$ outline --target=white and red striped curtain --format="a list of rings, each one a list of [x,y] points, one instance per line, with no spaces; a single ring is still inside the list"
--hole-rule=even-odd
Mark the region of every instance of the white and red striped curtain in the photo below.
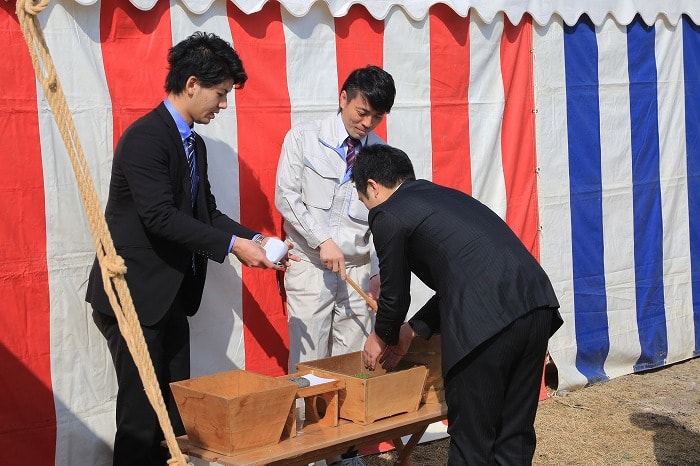
[[[342,2],[191,1],[146,3],[109,0],[88,4],[54,0],[39,16],[100,197],[106,200],[113,147],[125,127],[162,100],[168,48],[198,29],[213,32],[230,41],[240,53],[249,76],[245,88],[230,95],[229,106],[210,125],[196,127],[208,143],[211,184],[221,209],[253,229],[279,236],[281,220],[273,206],[274,178],[282,138],[292,124],[335,111],[339,85],[351,69],[373,63],[391,72],[397,84],[397,99],[378,133],[411,156],[418,176],[468,192],[501,214],[549,273],[559,296],[566,325],[550,341],[550,351],[559,370],[560,388],[575,388],[700,355],[700,211],[700,30],[689,2],[661,2],[668,10],[635,9],[631,0],[621,2],[610,17],[601,2],[592,2],[591,10],[575,10],[586,2],[549,2],[562,8],[519,8],[508,2],[366,2],[366,6]],[[32,67],[12,3],[0,2],[0,19],[3,146],[0,186],[0,456],[5,464],[109,465],[114,423],[115,374],[104,342],[93,324],[83,296],[94,249],[67,153]],[[273,375],[282,374],[287,360],[286,318],[274,273],[242,268],[235,258],[223,265],[211,263],[202,308],[191,321],[193,376],[240,368]],[[414,307],[421,306],[429,292],[414,282]]]

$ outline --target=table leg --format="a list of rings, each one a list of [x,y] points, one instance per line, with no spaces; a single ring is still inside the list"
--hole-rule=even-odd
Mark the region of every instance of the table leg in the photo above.
[[[393,440],[394,445],[398,455],[397,459],[394,464],[398,466],[410,466],[410,456],[413,450],[418,443],[425,432],[429,424],[425,424],[416,431],[410,435],[408,442],[404,445],[402,440],[400,438]]]

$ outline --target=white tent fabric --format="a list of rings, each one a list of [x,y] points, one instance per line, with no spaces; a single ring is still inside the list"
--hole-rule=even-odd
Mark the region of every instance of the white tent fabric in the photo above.
[[[490,23],[503,13],[512,24],[519,24],[523,15],[528,14],[538,25],[545,25],[555,16],[560,17],[566,25],[574,25],[584,13],[591,18],[594,24],[601,25],[609,15],[618,23],[625,25],[631,23],[636,15],[640,15],[646,24],[652,24],[661,16],[673,25],[677,24],[682,15],[688,15],[696,24],[700,18],[700,4],[693,0],[529,0],[333,0],[278,0],[280,4],[293,16],[301,17],[307,15],[311,9],[319,8],[319,4],[324,3],[333,17],[342,17],[347,13],[352,5],[360,4],[376,19],[385,19],[392,10],[399,8],[412,20],[422,20],[427,16],[431,7],[437,4],[446,5],[462,17],[466,17],[470,11],[479,15],[484,22]],[[230,0],[246,14],[257,13],[271,0]],[[203,14],[214,4],[215,0],[181,0],[189,11],[196,14]],[[140,10],[149,10],[160,0],[129,0]],[[74,0],[85,5],[95,4],[97,0]]]
[[[221,209],[260,232],[279,234],[279,216],[273,209],[274,174],[281,140],[291,124],[335,111],[339,81],[354,67],[374,63],[390,71],[397,83],[397,102],[379,130],[388,142],[409,152],[419,176],[471,193],[504,217],[552,277],[566,323],[549,344],[559,371],[561,388],[572,389],[700,355],[700,80],[699,2],[611,2],[568,1],[550,2],[382,2],[206,1],[128,3],[116,0],[82,3],[54,0],[39,17],[101,199],[106,199],[114,143],[127,124],[161,100],[167,48],[196,30],[209,30],[232,42],[242,55],[250,80],[212,124],[197,129],[208,143],[212,185]],[[41,88],[37,86],[12,5],[0,1],[0,33],[6,57],[0,65],[5,82],[0,119],[5,129],[4,177],[0,177],[0,295],[4,308],[0,316],[0,448],[7,464],[108,465],[114,426],[114,372],[103,340],[95,328],[83,298],[94,251],[66,152]],[[286,319],[274,274],[244,269],[233,259],[224,264],[211,264],[202,309],[191,321],[193,376],[239,368],[278,376],[286,365]],[[413,284],[413,310],[424,302],[429,293],[418,283]]]

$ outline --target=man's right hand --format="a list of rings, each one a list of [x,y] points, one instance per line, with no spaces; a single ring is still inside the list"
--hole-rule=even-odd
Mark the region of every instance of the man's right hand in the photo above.
[[[345,280],[346,277],[345,262],[343,253],[333,240],[330,238],[321,243],[320,248],[320,259],[324,267],[336,273],[339,273],[342,280]]]
[[[373,331],[370,334],[366,340],[362,354],[363,362],[365,369],[372,371],[375,370],[377,361],[384,352],[387,347],[386,343]]]

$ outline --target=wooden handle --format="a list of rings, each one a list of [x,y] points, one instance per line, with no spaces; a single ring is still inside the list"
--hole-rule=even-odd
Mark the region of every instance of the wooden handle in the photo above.
[[[346,274],[346,282],[350,284],[362,297],[366,301],[370,308],[376,312],[378,308],[377,302],[370,296],[366,293]]]

